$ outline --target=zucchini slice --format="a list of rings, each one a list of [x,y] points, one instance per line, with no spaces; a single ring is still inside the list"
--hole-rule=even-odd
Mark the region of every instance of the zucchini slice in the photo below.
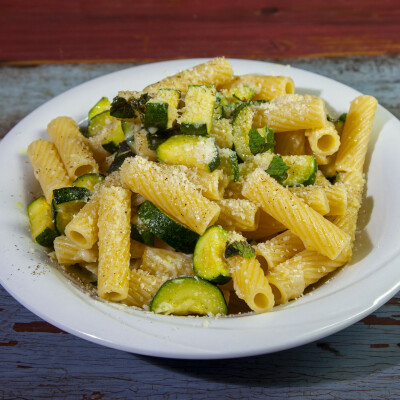
[[[87,173],[77,178],[73,183],[74,187],[82,187],[86,188],[91,191],[93,191],[95,185],[99,184],[99,183],[103,182],[104,178],[105,178],[104,175],[93,173]]]
[[[156,128],[164,131],[167,127],[168,121],[168,103],[164,101],[160,100],[152,99],[146,105],[144,121],[144,125],[146,129],[152,128]]]
[[[219,168],[223,170],[224,174],[228,176],[230,182],[238,182],[240,174],[239,169],[238,161],[236,152],[228,148],[224,148],[219,150],[220,162]]]
[[[92,193],[87,188],[83,187],[65,187],[53,190],[53,200],[51,206],[51,212],[56,230],[63,236],[66,226],[86,203]]]
[[[154,246],[154,235],[146,226],[138,224],[135,224],[131,223],[131,233],[130,235],[131,239],[132,239],[145,244],[149,246]]]
[[[110,109],[111,105],[111,104],[108,98],[106,97],[102,97],[90,110],[88,114],[88,117],[89,121],[91,120],[97,115],[101,113]]]
[[[121,125],[121,121],[115,120],[115,124],[109,132],[105,137],[102,143],[102,147],[107,151],[112,154],[118,151],[119,146],[125,139],[125,135],[123,130],[122,129]]]
[[[233,120],[236,110],[243,107],[247,103],[238,102],[236,103],[227,103],[227,104],[222,106],[222,114],[223,118],[226,118],[230,120]]]
[[[102,131],[106,128],[108,131],[102,143],[103,148],[109,152],[109,153],[113,153],[118,150],[118,145],[125,139],[125,135],[121,125],[121,121],[111,116],[109,110],[108,110],[96,115],[90,122],[88,126],[87,137],[92,137],[96,135]]]
[[[214,120],[217,120],[222,118],[223,116],[223,104],[225,101],[224,96],[219,92],[217,92],[216,95],[216,100],[214,104],[213,116]]]
[[[135,132],[136,132],[141,129],[140,128],[140,124],[138,127],[138,124],[133,122],[127,121],[121,121],[121,126],[123,133],[124,131],[125,140],[131,149],[133,150],[134,136]]]
[[[171,129],[178,115],[178,111],[177,110],[180,97],[180,91],[173,89],[160,89],[155,97],[146,103],[145,115],[144,120],[144,125],[146,129],[151,128],[155,128],[162,130]]]
[[[150,310],[155,313],[169,315],[171,314],[176,315],[226,315],[228,311],[224,297],[221,291],[218,287],[207,281],[196,277],[182,277],[166,281],[157,292],[150,305]]]
[[[137,212],[139,217],[142,222],[153,234],[157,236],[166,243],[178,251],[189,254],[193,252],[197,241],[199,237],[197,233],[182,225],[170,217],[152,203],[150,201],[146,201],[140,205]]]
[[[167,164],[184,165],[191,167],[195,167],[210,172],[214,171],[220,165],[220,160],[218,147],[216,146],[214,138],[208,137],[185,135],[174,135],[157,147],[157,156],[160,161]]]
[[[250,104],[255,107],[257,107],[267,103],[269,103],[269,101],[260,99],[256,100],[254,100],[250,101]]]
[[[89,122],[87,133],[86,137],[92,137],[98,134],[104,127],[113,123],[114,121],[114,117],[110,116],[110,111],[106,110],[94,116]]]
[[[226,259],[227,258],[232,257],[238,255],[245,258],[251,258],[256,256],[255,250],[253,248],[247,241],[234,241],[227,244],[224,255]]]
[[[154,242],[155,238],[154,234],[144,225],[137,214],[132,215],[131,224],[131,233],[130,235],[131,239],[132,239],[145,244],[149,246],[154,246]]]
[[[53,245],[53,241],[58,235],[55,229],[52,219],[50,206],[43,195],[35,200],[30,203],[27,208],[27,211],[29,219],[30,227],[32,234],[33,240],[37,243],[42,246],[49,247]]]
[[[233,118],[233,128],[232,133],[235,150],[240,158],[244,161],[253,155],[250,148],[249,143],[249,132],[252,127],[254,112],[251,106],[245,103],[243,103],[235,110]]]
[[[255,93],[254,89],[246,85],[245,85],[237,87],[223,90],[222,92],[225,97],[228,101],[229,102],[233,102],[235,103],[239,101],[243,102],[250,101],[254,97]]]
[[[289,168],[287,171],[287,178],[281,182],[282,185],[291,187],[296,186],[303,186],[314,185],[316,176],[318,170],[318,166],[315,157],[310,155],[293,155],[291,156],[282,156],[282,158],[285,163]]]
[[[115,171],[119,170],[126,158],[131,157],[135,157],[135,153],[132,152],[130,145],[131,144],[126,141],[124,141],[120,143],[118,150],[115,154],[114,158],[107,172],[109,174],[110,174]]]
[[[151,150],[155,150],[170,137],[166,132],[158,132],[152,133],[148,132],[146,136],[148,144],[149,149]]]
[[[190,135],[208,135],[211,130],[213,118],[214,106],[216,99],[216,90],[214,86],[202,85],[189,86],[185,99],[185,105],[181,120],[181,129],[182,133]]]
[[[231,280],[231,276],[224,260],[224,255],[229,237],[229,233],[220,226],[215,225],[208,228],[205,232],[198,240],[194,251],[193,266],[195,274],[201,278],[212,282],[216,284],[224,284]]]
[[[334,121],[334,124],[337,131],[339,135],[341,135],[343,131],[344,125],[347,117],[347,113],[344,113],[339,116],[338,120]]]

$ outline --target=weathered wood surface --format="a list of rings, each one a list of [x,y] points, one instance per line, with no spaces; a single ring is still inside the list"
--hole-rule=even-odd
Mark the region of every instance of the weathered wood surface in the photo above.
[[[400,52],[400,4],[398,0],[343,0],[329,1],[307,0],[265,1],[253,0],[241,1],[233,0],[205,1],[161,0],[131,1],[72,0],[63,2],[48,0],[33,1],[27,0],[1,0],[0,5],[0,62],[69,62],[75,60],[98,61],[144,61],[177,58],[211,57],[219,55],[240,58],[327,56],[392,54]]]
[[[62,332],[36,317],[17,303],[0,288],[0,398],[5,399],[168,399],[260,399],[264,398],[281,399],[400,399],[400,339],[399,335],[400,317],[400,297],[394,298],[374,314],[341,332],[314,343],[290,350],[268,355],[241,359],[210,361],[171,360],[139,356],[98,346]]]
[[[235,360],[207,361],[190,361],[168,360],[134,355],[102,347],[85,341],[63,332],[37,317],[20,305],[0,287],[0,399],[156,399],[297,399],[400,399],[400,294],[367,318],[341,332],[314,343],[274,354]],[[0,96],[1,102],[0,131],[1,137],[25,115],[47,100],[73,86],[94,77],[129,66],[130,64],[94,64],[90,65],[52,65],[24,68],[0,67]],[[328,76],[378,98],[381,104],[400,117],[400,56],[383,56],[379,57],[357,57],[330,59],[296,59],[279,61]]]
[[[93,78],[112,72],[133,66],[139,63],[103,63],[101,64],[78,64],[23,66],[16,67],[6,66],[0,67],[0,105],[3,112],[0,115],[0,137],[4,136],[14,125],[31,111],[52,98],[68,89]],[[374,57],[370,56],[329,58],[264,59],[264,61],[277,62],[321,74],[348,85],[364,93],[374,95],[383,106],[400,118],[400,55]]]

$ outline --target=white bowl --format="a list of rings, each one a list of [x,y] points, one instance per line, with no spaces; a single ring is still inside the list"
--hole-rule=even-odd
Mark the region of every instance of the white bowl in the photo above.
[[[360,214],[357,241],[352,261],[324,284],[296,301],[277,307],[268,314],[255,314],[218,318],[177,317],[157,315],[110,303],[91,297],[69,281],[51,264],[44,249],[32,242],[25,206],[40,192],[25,152],[28,145],[33,140],[46,137],[45,129],[50,120],[61,115],[68,115],[78,121],[83,119],[92,105],[102,96],[114,97],[118,90],[140,90],[145,86],[177,71],[197,64],[205,60],[180,60],[145,65],[124,70],[95,79],[63,93],[34,111],[10,131],[0,144],[1,194],[0,227],[0,282],[10,294],[31,311],[52,324],[79,337],[107,346],[140,354],[177,358],[208,359],[246,356],[273,352],[304,344],[321,338],[353,324],[382,305],[400,289],[400,232],[400,190],[397,180],[400,175],[399,151],[400,145],[400,122],[384,108],[378,107],[367,159],[368,179],[366,195]],[[235,74],[253,73],[292,76],[298,92],[315,94],[324,98],[332,116],[347,112],[350,102],[361,93],[342,84],[316,74],[281,65],[255,61],[231,60]]]

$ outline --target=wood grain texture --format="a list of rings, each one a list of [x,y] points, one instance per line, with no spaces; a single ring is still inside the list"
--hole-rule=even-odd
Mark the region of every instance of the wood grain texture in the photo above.
[[[4,136],[18,121],[42,104],[68,89],[86,81],[102,75],[137,65],[139,63],[106,63],[102,64],[73,64],[25,66],[14,67],[10,66],[0,66],[0,104],[3,111],[0,115],[0,137]],[[389,56],[363,56],[357,57],[278,59],[269,58],[264,60],[288,65],[324,75],[350,86],[365,94],[373,95],[378,99],[379,103],[400,118],[400,55],[393,55]]]
[[[400,323],[400,297],[396,297],[371,316],[337,334],[301,347],[269,355],[230,360],[199,361],[162,359],[135,355],[102,347],[50,328],[51,326],[22,307],[0,287],[0,303],[4,309],[0,313],[0,399],[125,399],[129,398],[142,399],[262,399],[266,398],[279,399],[396,399],[400,394],[400,342],[398,326],[369,324],[368,318],[393,319]],[[21,324],[37,327],[35,329],[14,329]]]
[[[138,399],[263,399],[373,399],[384,400],[400,398],[400,293],[375,312],[358,323],[336,334],[301,347],[273,354],[241,359],[213,361],[170,360],[135,355],[99,346],[68,334],[37,317],[20,305],[0,287],[0,399],[84,399],[88,400],[133,398]],[[45,65],[26,68],[0,67],[0,95],[2,110],[0,118],[0,134],[4,135],[21,118],[44,102],[67,89],[91,78],[126,67],[132,64],[88,64],[82,65]],[[400,55],[395,56],[301,59],[281,60],[286,63],[330,77],[378,98],[381,104],[400,117]]]
[[[332,2],[314,0],[258,1],[221,0],[217,1],[150,0],[146,1],[117,0],[110,2],[99,0],[56,2],[50,0],[28,1],[2,0],[0,18],[0,62],[18,63],[51,61],[55,62],[88,61],[150,61],[177,58],[224,56],[242,58],[362,55],[400,53],[400,3],[396,0],[355,0],[351,2],[340,0]]]

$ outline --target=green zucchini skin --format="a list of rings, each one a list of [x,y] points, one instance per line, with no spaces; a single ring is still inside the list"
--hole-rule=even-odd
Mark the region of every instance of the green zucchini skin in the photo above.
[[[103,142],[102,143],[102,147],[111,154],[112,154],[118,151],[119,146],[125,139],[125,135],[123,130],[122,129],[121,125],[121,121],[116,121],[116,124],[106,136]]]
[[[34,241],[40,245],[44,247],[52,247],[54,242],[55,238],[59,236],[59,234],[54,230],[50,228],[45,228],[35,239]]]
[[[137,124],[127,121],[121,121],[121,127],[124,133],[125,141],[128,144],[132,151],[133,151],[134,145],[133,147],[134,141],[134,133],[136,132]]]
[[[181,123],[181,132],[187,135],[192,135],[207,136],[209,132],[207,128],[207,124],[205,123],[192,123],[185,122]]]
[[[256,256],[255,250],[253,248],[247,241],[234,241],[227,244],[224,255],[226,259],[227,258],[232,257],[238,255],[245,258],[251,258]]]
[[[226,89],[222,91],[224,95],[228,102],[246,102],[251,101],[255,94],[255,92],[253,89],[246,85],[245,85],[230,89]]]
[[[168,108],[169,106],[167,102],[152,100],[150,100],[146,105],[144,121],[144,125],[146,129],[151,128],[156,128],[162,130],[167,129],[168,119]]]
[[[224,149],[219,149],[220,157],[220,163],[219,168],[223,170],[228,177],[231,182],[237,182],[240,177],[240,172],[238,162],[237,153],[233,150],[226,148],[222,148]]]
[[[188,88],[185,100],[185,108],[182,115],[180,128],[183,133],[189,135],[207,135],[210,133],[213,119],[214,107],[216,100],[216,90],[214,86],[210,85],[193,85]]]
[[[201,278],[216,284],[224,284],[231,280],[231,276],[224,260],[224,255],[229,235],[227,231],[220,226],[210,226],[197,242],[194,252],[193,264],[193,268],[196,275]]]
[[[315,183],[316,175],[318,170],[318,166],[315,157],[310,155],[300,155],[296,156],[282,156],[283,161],[290,167],[287,171],[288,176],[281,184],[284,186],[292,187],[313,185]]]
[[[108,132],[102,143],[102,147],[107,151],[112,154],[118,150],[119,143],[125,140],[125,134],[122,128],[121,121],[117,119],[110,115],[110,110],[106,110],[94,116],[89,122],[88,128],[86,136],[91,138],[99,133],[104,129],[108,129]]]
[[[129,142],[125,140],[125,141],[121,142],[119,146],[118,150],[115,154],[114,158],[107,172],[109,174],[118,170],[119,170],[126,158],[130,157],[134,157],[137,155],[136,154],[132,152],[130,145],[131,145]]]
[[[228,309],[223,295],[221,291],[218,287],[207,281],[197,277],[181,277],[166,281],[157,292],[150,305],[150,310],[155,313],[169,315],[228,315]]]
[[[111,104],[108,98],[106,97],[102,97],[90,110],[88,114],[88,117],[89,121],[91,120],[97,115],[101,113],[110,109],[111,105]]]
[[[252,156],[253,156],[249,146],[249,132],[252,127],[254,112],[249,104],[245,103],[241,103],[236,109],[234,113],[232,127],[233,125],[232,133],[235,150],[240,158],[240,159],[244,161]]]
[[[264,104],[269,103],[269,101],[260,99],[258,100],[254,100],[250,101],[250,103],[251,105],[256,107],[261,105]]]
[[[223,106],[222,102],[224,101],[223,95],[219,92],[217,92],[216,96],[216,100],[214,105],[213,116],[214,120],[217,120],[222,118],[223,116]]]
[[[131,233],[130,235],[131,239],[132,239],[145,244],[149,246],[154,246],[154,235],[146,226],[135,224],[131,224]]]
[[[64,234],[66,226],[89,199],[91,194],[90,190],[84,187],[66,187],[53,190],[53,200],[51,206],[51,212],[55,228],[60,235]]]
[[[141,221],[153,234],[178,251],[189,254],[193,253],[197,241],[199,237],[197,233],[192,231],[170,217],[152,203],[150,201],[146,201],[140,205],[138,209],[138,215]]]
[[[248,103],[236,102],[238,103],[227,103],[224,105],[222,105],[222,117],[231,120],[232,122],[238,109],[240,109]]]
[[[172,128],[176,120],[178,114],[177,109],[180,97],[180,93],[178,90],[165,88],[158,91],[155,97],[146,103],[144,119],[144,126],[146,129],[151,128],[156,128],[161,131],[164,131]]]
[[[58,235],[53,223],[51,213],[51,209],[44,196],[41,196],[30,203],[27,207],[27,212],[31,229],[33,240],[40,245],[46,247],[52,247],[54,240]]]
[[[157,148],[169,138],[168,131],[164,131],[166,132],[158,132],[152,133],[148,132],[147,135],[146,134],[149,149],[153,150],[157,150]]]
[[[89,121],[87,133],[86,137],[92,137],[94,136],[102,130],[105,126],[109,124],[113,121],[113,117],[111,116],[110,115],[110,110],[106,110],[102,112],[97,114],[91,119]]]
[[[53,192],[54,200],[56,205],[73,201],[86,201],[90,198],[91,194],[90,190],[84,187],[62,187],[64,188],[55,189]]]
[[[91,191],[93,191],[95,185],[99,184],[99,183],[103,182],[104,178],[105,178],[104,175],[93,173],[87,173],[77,178],[72,184],[76,187],[83,187]]]
[[[157,156],[160,161],[167,164],[180,165],[185,165],[189,167],[196,167],[211,172],[215,170],[219,166],[220,162],[219,150],[215,143],[214,138],[208,138],[200,136],[188,135],[173,135],[157,147]]]

